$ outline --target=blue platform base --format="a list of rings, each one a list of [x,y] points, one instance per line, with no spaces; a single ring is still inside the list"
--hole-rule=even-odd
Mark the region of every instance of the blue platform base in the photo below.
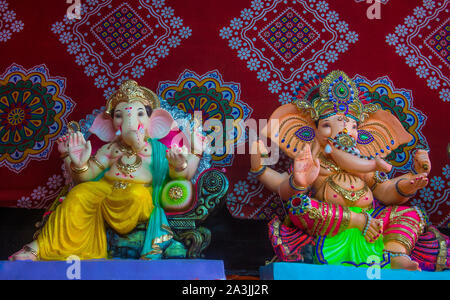
[[[388,280],[450,280],[450,270],[439,272],[414,271],[396,270],[386,270],[378,269],[358,268],[346,266],[316,265],[301,263],[273,263],[260,268],[260,278],[263,280],[369,280],[373,279]]]
[[[18,262],[0,261],[0,280],[65,280],[70,279],[93,280],[226,280],[223,261],[217,260],[191,260],[175,259],[173,260],[157,260],[153,261],[137,260],[96,260],[72,262],[61,261],[41,262]]]

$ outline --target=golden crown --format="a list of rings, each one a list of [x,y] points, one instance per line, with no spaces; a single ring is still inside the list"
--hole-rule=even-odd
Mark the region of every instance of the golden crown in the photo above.
[[[145,106],[149,106],[153,109],[159,108],[160,104],[158,96],[154,92],[149,89],[142,86],[139,86],[137,82],[133,80],[127,80],[122,82],[118,89],[108,98],[106,105],[106,113],[109,114],[119,103],[124,102],[132,102],[137,101],[141,102]]]
[[[358,122],[363,122],[367,118],[369,113],[373,113],[379,109],[379,105],[369,104],[362,104],[361,99],[360,92],[356,84],[342,71],[337,70],[332,72],[323,79],[316,77],[305,83],[300,86],[295,103],[300,111],[309,111],[313,120],[317,120],[324,119],[337,114],[342,114],[354,119]]]

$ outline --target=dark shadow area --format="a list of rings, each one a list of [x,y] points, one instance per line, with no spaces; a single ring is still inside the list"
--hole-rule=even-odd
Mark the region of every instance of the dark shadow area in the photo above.
[[[0,208],[0,260],[7,260],[10,255],[19,250],[27,243],[31,242],[36,229],[35,224],[41,220],[44,210],[33,209],[33,210],[18,208]]]
[[[240,275],[259,276],[259,267],[264,265],[266,260],[270,260],[274,255],[274,253],[268,237],[268,232],[267,221],[244,220],[233,218],[224,205],[217,213],[207,219],[207,221],[199,226],[207,227],[211,232],[211,243],[204,253],[206,259],[223,259],[227,275]]]

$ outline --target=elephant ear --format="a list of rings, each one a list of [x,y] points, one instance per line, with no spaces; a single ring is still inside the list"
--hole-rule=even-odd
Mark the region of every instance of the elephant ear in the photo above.
[[[168,135],[171,130],[176,126],[176,122],[172,117],[170,113],[163,109],[154,109],[149,119],[149,123],[147,127],[147,133],[151,138],[160,139]]]
[[[295,158],[302,148],[305,143],[310,143],[314,140],[316,127],[309,113],[308,112],[302,113],[299,111],[296,105],[291,103],[282,106],[275,110],[271,116],[267,125],[263,130],[262,133],[269,138],[273,143],[277,144],[279,148],[291,158]]]
[[[93,123],[89,129],[89,131],[95,135],[100,139],[105,142],[111,142],[115,137],[115,131],[113,125],[112,118],[108,115],[104,113],[99,113],[101,114],[98,114]]]
[[[190,150],[190,144],[188,139],[184,133],[178,128],[177,123],[172,117],[170,113],[163,109],[156,109],[152,112],[147,129],[147,134],[152,138],[158,139],[158,140],[169,148],[170,148],[175,144],[179,147],[185,146]]]
[[[362,155],[375,157],[377,155],[384,158],[401,145],[408,143],[413,139],[412,135],[405,130],[401,123],[393,114],[388,111],[380,109],[371,115],[363,124],[359,126],[358,134],[357,147]]]

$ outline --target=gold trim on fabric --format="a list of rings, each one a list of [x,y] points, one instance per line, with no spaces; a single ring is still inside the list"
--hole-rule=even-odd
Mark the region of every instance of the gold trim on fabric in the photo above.
[[[429,227],[430,231],[434,233],[439,242],[439,251],[436,262],[436,271],[442,271],[447,268],[447,258],[448,260],[447,254],[448,256],[447,245],[446,240],[442,237],[441,233],[436,229],[432,227]]]
[[[386,234],[389,234],[389,232],[394,231],[400,231],[404,233],[410,237],[414,242],[415,243],[417,239],[417,234],[414,230],[410,229],[412,231],[410,231],[407,229],[400,227],[392,226],[388,226],[390,227],[386,230]],[[414,235],[416,235],[416,238],[414,238]]]
[[[151,260],[151,258],[147,258],[148,255],[162,254],[163,250],[161,248],[159,244],[161,244],[170,240],[174,237],[174,235],[170,227],[162,223],[161,228],[161,229],[165,230],[169,233],[155,238],[152,240],[151,247],[153,250],[141,256],[141,259],[146,260]]]
[[[274,228],[274,236],[276,237],[277,241],[277,246],[281,245],[283,247],[287,257],[288,256],[290,255],[290,252],[287,246],[282,243],[282,240],[280,236],[280,223],[282,223],[278,220],[279,221],[274,222],[273,226]]]
[[[306,209],[308,215],[310,219],[314,220],[314,223],[312,229],[313,235],[318,235],[318,232],[320,228],[318,226],[320,221],[323,220],[323,216],[321,212],[323,211],[323,205],[324,204],[320,203],[318,208],[313,207],[311,206]]]
[[[340,213],[339,215],[340,209],[339,211],[339,206],[335,206],[336,211],[335,212],[334,218],[334,222],[330,232],[331,237],[332,236],[334,231],[335,231],[337,225],[339,221]]]
[[[384,242],[385,244],[391,241],[397,242],[405,246],[408,255],[409,255],[411,251],[413,246],[410,240],[404,236],[400,234],[396,233],[390,233],[392,234],[387,234],[383,236]]]
[[[332,215],[332,205],[330,205],[326,203],[323,204],[327,207],[326,208],[327,214],[325,218],[325,221],[322,226],[320,233],[320,235],[324,236],[329,226],[332,219],[330,216]]]

